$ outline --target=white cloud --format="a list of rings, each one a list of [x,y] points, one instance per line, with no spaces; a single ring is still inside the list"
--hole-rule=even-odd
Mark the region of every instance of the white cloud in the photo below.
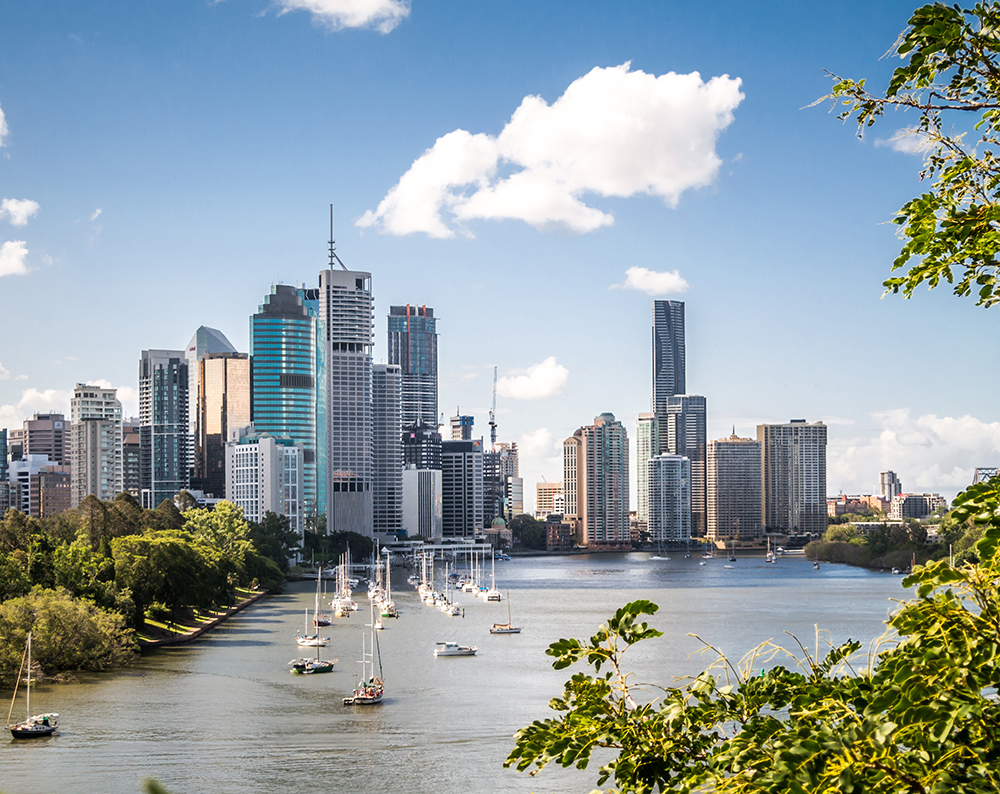
[[[92,222],[97,220],[97,218],[101,215],[103,210],[101,208],[97,208],[90,216],[90,219]]]
[[[876,437],[830,438],[828,480],[832,493],[839,487],[849,492],[871,492],[879,471],[892,470],[899,475],[905,491],[936,492],[949,496],[971,484],[976,466],[1000,466],[1000,422],[985,422],[968,415],[956,418],[927,414],[914,418],[906,407],[872,414],[872,419],[880,429]]]
[[[562,393],[565,389],[569,376],[569,370],[558,363],[554,357],[549,357],[543,361],[527,368],[524,373],[500,377],[497,383],[497,392],[502,396],[522,400],[544,399]]]
[[[923,155],[931,144],[928,138],[915,128],[900,128],[889,138],[876,138],[874,143],[875,147],[889,147],[895,151],[907,154]]]
[[[0,277],[11,275],[23,275],[29,273],[26,263],[26,259],[29,252],[24,241],[8,241],[0,245]]]
[[[5,136],[9,133],[9,130],[3,110],[0,107],[0,146],[4,146],[4,140]]]
[[[642,267],[631,267],[626,270],[626,278],[624,283],[612,285],[612,289],[629,289],[641,291],[651,296],[657,296],[681,293],[686,291],[689,285],[683,277],[681,277],[678,270],[658,272]]]
[[[618,67],[596,68],[574,81],[551,106],[539,96],[526,96],[498,137],[459,130],[444,135],[419,157],[373,212],[369,209],[356,224],[396,235],[420,232],[436,238],[453,238],[463,222],[475,219],[520,219],[540,230],[555,226],[583,234],[615,222],[612,215],[583,203],[583,196],[626,197],[643,194],[661,197],[667,205],[675,207],[684,191],[712,183],[722,162],[714,150],[717,137],[733,120],[733,112],[743,98],[740,79],[723,75],[704,82],[699,73],[654,75],[631,70],[628,62]]]
[[[0,362],[0,380],[8,380],[11,378],[11,374]]]
[[[374,28],[384,34],[388,33],[410,14],[410,6],[408,0],[278,0],[281,10],[278,15],[298,10],[305,10],[312,14],[314,22],[321,24],[332,30],[338,30],[346,28]]]
[[[73,394],[73,390],[43,389],[30,388],[23,391],[19,400],[14,404],[0,405],[0,427],[19,427],[24,420],[36,413],[56,412],[69,416],[70,404]],[[117,388],[117,397],[122,403],[124,417],[138,415],[138,390],[131,386],[114,387],[110,382],[104,379],[90,379],[82,382],[103,388]],[[0,370],[5,371],[0,365]]]
[[[0,204],[0,218],[7,216],[11,224],[18,227],[22,227],[26,225],[29,218],[37,214],[39,207],[38,203],[29,199],[12,199],[4,198]]]

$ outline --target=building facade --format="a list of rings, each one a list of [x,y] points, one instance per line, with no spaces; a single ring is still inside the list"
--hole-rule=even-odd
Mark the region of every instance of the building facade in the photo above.
[[[879,487],[878,494],[885,500],[891,503],[895,497],[902,493],[902,487],[899,479],[895,472],[891,471],[886,471],[879,474]]]
[[[411,465],[418,469],[441,470],[441,460],[442,438],[436,427],[423,425],[404,429],[402,435],[402,443],[403,461],[405,465]]]
[[[408,538],[418,536],[428,539],[440,539],[443,535],[443,503],[442,470],[418,469],[411,464],[407,464],[402,473],[402,528]]]
[[[708,442],[707,449],[707,536],[710,541],[751,540],[762,537],[761,444],[757,440],[739,437],[734,434],[729,437]]]
[[[438,369],[436,320],[432,309],[425,306],[407,304],[403,306],[391,306],[388,318],[388,363],[400,365],[402,380],[402,425],[408,428],[424,425],[436,427],[438,422]]]
[[[826,490],[826,458],[827,426],[821,422],[808,424],[805,420],[792,420],[787,424],[757,425],[757,439],[761,446],[762,462],[762,520],[765,530],[793,534],[823,535],[827,525]]]
[[[472,436],[474,424],[474,417],[467,415],[457,415],[450,418],[451,440],[472,440]]]
[[[199,434],[198,421],[200,413],[199,402],[202,398],[201,394],[198,363],[205,356],[211,354],[236,354],[236,349],[221,331],[201,325],[190,340],[185,350],[185,357],[187,361],[189,374],[192,380],[189,386],[189,432],[193,440],[191,446],[192,456],[191,467],[193,471],[193,480],[198,478],[198,438]],[[192,482],[192,487],[203,488],[204,482]],[[222,437],[222,444],[226,443],[226,436]],[[249,419],[242,424],[247,424]]]
[[[658,543],[665,542],[683,542],[691,540],[691,463],[686,457],[664,453],[650,457],[646,462],[648,487],[647,494],[647,532],[650,541]]]
[[[538,482],[536,486],[535,519],[544,521],[549,515],[562,515],[565,509],[565,500],[563,494],[563,484],[559,482],[552,483],[546,482]]]
[[[679,301],[663,300],[654,300],[653,305],[652,352],[653,362],[653,411],[659,422],[660,429],[664,428],[668,397],[686,393],[685,312],[685,304]],[[665,446],[665,438],[661,436],[659,452],[671,452]]]
[[[650,458],[659,454],[659,423],[655,413],[639,413],[637,421],[636,450],[637,502],[637,518],[641,525],[648,522],[648,471],[646,463]]]
[[[303,491],[304,456],[302,446],[289,438],[254,432],[249,427],[231,431],[232,441],[227,442],[225,449],[225,474],[227,499],[242,509],[247,520],[257,523],[263,522],[266,512],[288,517],[292,529],[302,540],[305,526]]]
[[[130,494],[139,502],[141,495],[141,464],[140,422],[133,418],[128,420],[123,420],[122,429],[123,440],[122,445],[122,459],[123,481],[122,490]]]
[[[251,368],[248,354],[235,353],[205,353],[197,359],[194,366],[197,389],[195,432],[195,474],[199,490],[216,498],[225,498],[225,446],[233,429],[245,427],[251,423]]]
[[[36,414],[30,419],[26,419],[23,424],[23,455],[46,455],[54,465],[70,465],[70,455],[71,445],[69,427],[63,414],[48,413],[46,414]]]
[[[567,515],[577,521],[580,535],[586,545],[618,545],[630,542],[628,461],[629,457],[627,433],[623,425],[609,412],[596,416],[593,425],[583,427],[564,443],[564,492],[566,499]],[[575,496],[570,497],[570,483],[576,481]],[[571,505],[576,509],[574,515],[569,513]]]
[[[442,537],[472,538],[481,533],[484,528],[483,452],[481,439],[473,440],[454,440],[442,442]]]
[[[402,506],[403,492],[402,469],[403,465],[401,416],[403,379],[400,366],[393,364],[373,365],[373,442],[374,446],[373,497],[373,530],[376,536],[398,536],[402,529]]]
[[[911,519],[921,519],[930,515],[939,508],[947,506],[946,500],[938,494],[923,493],[917,494],[902,493],[895,496],[892,500],[889,513],[890,519],[896,521]]]
[[[191,436],[189,430],[189,373],[184,351],[151,349],[142,351],[139,366],[140,450],[140,500],[143,508],[154,509],[165,500],[173,500],[177,493],[189,487],[191,452]]]
[[[706,463],[707,441],[706,402],[705,397],[698,395],[674,395],[667,398],[665,412],[658,421],[661,450],[668,453],[688,457],[691,467],[691,508],[692,512],[691,529],[693,537],[703,537],[706,532]]]
[[[71,419],[72,455],[70,505],[75,508],[90,494],[103,501],[111,501],[124,490],[122,407],[115,390],[87,384],[76,384],[71,402]]]

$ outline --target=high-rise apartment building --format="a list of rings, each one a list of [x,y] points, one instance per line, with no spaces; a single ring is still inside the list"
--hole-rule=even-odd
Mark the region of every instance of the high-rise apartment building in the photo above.
[[[729,437],[708,442],[707,450],[707,538],[712,541],[749,540],[762,537],[761,517],[762,503],[761,478],[761,444],[756,440],[738,437],[734,434]]]
[[[408,304],[404,306],[391,306],[388,318],[388,329],[389,363],[400,365],[402,377],[402,423],[405,428],[427,425],[436,428],[438,421],[438,389],[436,320],[432,308]]]
[[[563,494],[563,484],[559,482],[538,482],[536,486],[535,519],[545,520],[548,515],[563,514],[565,507],[565,502]]]
[[[268,433],[257,433],[248,428],[230,430],[233,439],[225,444],[225,488],[228,500],[242,509],[247,520],[258,523],[262,522],[267,512],[285,516],[290,520],[290,529],[302,538],[304,530],[304,504],[302,498],[303,450],[301,445],[286,437],[276,437]]]
[[[52,464],[61,465],[70,465],[70,440],[69,427],[63,414],[49,413],[45,414],[36,414],[30,419],[25,420],[23,424],[24,432],[24,444],[23,455],[47,455]]]
[[[646,462],[648,488],[646,513],[648,517],[647,528],[649,539],[654,542],[683,542],[691,539],[691,492],[690,461],[686,457],[664,453],[650,457]]]
[[[398,536],[402,528],[403,468],[401,409],[403,379],[401,369],[397,364],[379,364],[373,366],[373,410],[372,414],[373,428],[373,531],[376,537]]]
[[[473,537],[484,530],[483,480],[483,458],[482,439],[442,441],[442,537]]]
[[[660,421],[660,430],[664,429],[664,419],[668,403],[668,398],[686,393],[685,328],[685,304],[679,301],[663,300],[653,300],[652,354],[653,362],[653,401],[654,413]],[[665,438],[661,435],[659,452],[669,452],[665,444]]]
[[[826,490],[826,456],[827,426],[821,422],[811,424],[801,419],[791,421],[787,424],[757,426],[757,440],[761,443],[763,504],[762,517],[765,530],[797,534],[823,535],[827,525]]]
[[[87,384],[76,384],[71,402],[72,459],[70,501],[72,507],[76,507],[90,494],[103,501],[112,500],[124,490],[122,407],[115,390]]]
[[[251,418],[256,432],[289,439],[302,447],[303,464],[302,491],[304,513],[308,520],[315,520],[319,509],[317,450],[317,320],[306,305],[302,291],[290,285],[275,285],[250,320],[251,392]]]
[[[141,464],[140,422],[135,418],[123,420],[122,429],[122,459],[123,481],[122,490],[132,495],[137,500],[141,499]]]
[[[198,413],[195,423],[195,476],[203,492],[217,498],[225,498],[225,446],[232,430],[248,426],[251,421],[251,369],[249,355],[239,353],[208,353],[198,357],[194,365],[198,397],[196,403]]]
[[[894,471],[886,471],[879,474],[879,487],[878,494],[885,500],[891,503],[894,498],[902,493],[901,481]]]
[[[457,415],[450,418],[451,436],[451,440],[471,440],[474,423],[474,417],[467,415]]]
[[[319,317],[325,339],[327,456],[327,527],[329,532],[352,531],[371,536],[373,524],[373,447],[372,350],[374,342],[374,302],[371,273],[331,269],[320,271]]]
[[[682,395],[668,396],[664,414],[658,421],[661,451],[686,457],[691,461],[691,530],[693,536],[702,537],[706,532],[706,399],[701,395]]]
[[[593,425],[581,428],[564,442],[564,491],[566,502],[566,517],[576,521],[582,538],[587,545],[614,545],[630,542],[628,465],[629,451],[627,433],[623,425],[610,413],[603,413],[595,418]]]
[[[173,500],[177,493],[189,487],[191,452],[191,436],[189,430],[189,373],[184,351],[151,349],[142,351],[139,366],[140,452],[140,490],[142,507],[154,509],[165,500]]]
[[[636,457],[637,493],[637,518],[639,522],[644,524],[648,522],[648,471],[646,463],[650,458],[659,454],[659,424],[655,413],[639,413],[637,421]]]

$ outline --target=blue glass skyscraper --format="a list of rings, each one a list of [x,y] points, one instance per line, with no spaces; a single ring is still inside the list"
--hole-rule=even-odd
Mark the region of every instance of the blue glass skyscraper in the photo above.
[[[388,333],[389,363],[399,365],[402,373],[402,427],[418,427],[422,425],[436,428],[438,424],[438,376],[436,320],[432,308],[408,304],[404,306],[391,306],[388,318]]]
[[[252,365],[251,388],[251,413],[256,432],[288,437],[303,446],[303,487],[304,509],[307,520],[314,520],[320,510],[317,478],[317,318],[309,306],[305,291],[286,285],[275,285],[250,320],[250,341]]]

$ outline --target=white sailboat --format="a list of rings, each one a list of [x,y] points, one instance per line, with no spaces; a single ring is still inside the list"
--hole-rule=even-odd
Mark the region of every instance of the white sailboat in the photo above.
[[[507,595],[508,611],[508,621],[506,624],[498,623],[494,623],[490,630],[490,634],[518,634],[522,631],[520,627],[515,627],[512,623],[510,602],[508,589]]]
[[[485,597],[488,602],[501,602],[501,593],[495,588],[495,563],[496,559],[495,554],[492,557],[491,582],[491,587],[486,593]]]
[[[377,637],[375,630],[375,622],[374,599],[370,603],[371,621],[368,625],[371,629],[371,635],[370,652],[366,643],[366,635],[362,633],[362,658],[359,662],[362,666],[361,678],[352,695],[343,698],[343,705],[373,705],[382,703],[384,692],[383,676],[380,656],[378,652]],[[375,658],[377,654],[379,658],[379,675],[375,676]]]
[[[31,715],[30,697],[31,677],[31,648],[32,634],[29,632],[24,656],[19,670],[6,726],[14,738],[36,738],[49,736],[56,730],[58,723],[58,713]],[[21,673],[24,669],[25,655],[27,659],[26,692],[26,720],[19,723],[10,723],[10,717],[12,713],[17,694],[18,685],[21,680]]]
[[[301,646],[312,647],[326,647],[330,641],[330,637],[320,637],[318,630],[310,635],[309,630],[309,610],[305,609],[305,620],[304,631],[302,635],[296,635],[296,643]]]

